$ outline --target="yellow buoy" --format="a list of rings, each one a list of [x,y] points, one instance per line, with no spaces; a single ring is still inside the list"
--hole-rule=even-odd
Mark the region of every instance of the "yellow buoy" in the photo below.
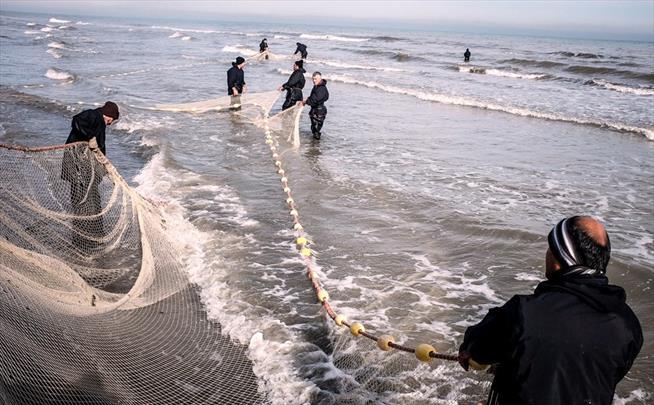
[[[320,289],[317,294],[318,300],[322,303],[326,300],[330,299],[329,298],[328,292],[324,290]]]
[[[265,143],[268,144],[272,144],[273,140],[272,142],[272,139],[266,139]]]
[[[305,247],[303,248],[302,248],[300,252],[302,256],[308,257],[312,255],[311,249]]]
[[[346,319],[344,316],[339,314],[338,316],[337,314],[334,320],[334,321],[338,326],[342,326]]]
[[[432,352],[436,352],[436,349],[432,346],[428,344],[421,344],[416,347],[415,352],[416,357],[421,361],[426,362],[432,361],[431,360],[430,353]]]
[[[393,342],[394,344],[395,340],[394,337],[390,335],[383,335],[378,338],[377,343],[378,347],[382,350],[384,351],[388,351],[392,349],[389,345],[389,343]]]
[[[472,359],[469,359],[468,361],[469,367],[477,371],[482,371],[486,370],[489,366],[490,365],[480,364],[478,363]]]
[[[361,332],[365,332],[365,328],[364,327],[361,323],[357,322],[354,322],[350,327],[350,332],[355,336],[359,336]]]
[[[308,243],[308,240],[304,237],[298,237],[296,240],[296,244],[302,246]]]

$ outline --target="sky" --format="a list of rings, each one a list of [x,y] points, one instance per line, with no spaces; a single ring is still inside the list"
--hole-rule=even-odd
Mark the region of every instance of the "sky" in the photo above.
[[[390,26],[396,28],[409,28],[480,33],[542,35],[579,38],[654,41],[654,0],[620,1],[587,0],[583,1],[388,1],[273,1],[231,1],[207,0],[203,1],[185,0],[170,1],[148,0],[143,1],[23,0],[0,0],[0,11],[21,11],[85,16],[148,17],[182,20],[251,21],[280,22],[288,23],[297,20],[303,24],[360,26],[367,27]]]

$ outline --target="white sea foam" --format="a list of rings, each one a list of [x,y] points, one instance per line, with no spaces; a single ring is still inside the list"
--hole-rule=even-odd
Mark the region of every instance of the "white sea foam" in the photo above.
[[[254,55],[259,53],[257,51],[246,47],[242,45],[237,45],[235,46],[226,46],[222,48],[222,52],[234,53],[238,53],[243,55],[250,56]]]
[[[594,79],[590,81],[591,83],[605,88],[611,90],[619,92],[640,95],[654,95],[654,89],[650,88],[633,87],[622,85],[616,84],[600,79]]]
[[[377,82],[358,80],[349,76],[343,75],[334,75],[328,76],[324,75],[326,79],[342,83],[360,85],[371,88],[378,89],[390,93],[408,95],[422,100],[454,105],[472,107],[503,112],[519,116],[529,117],[574,123],[579,124],[610,128],[614,130],[630,132],[641,134],[654,141],[654,128],[646,128],[610,121],[593,120],[579,117],[572,117],[557,113],[536,111],[526,108],[499,104],[477,100],[471,98],[417,90],[382,84]],[[278,72],[285,74],[289,74],[292,72],[278,68]]]
[[[297,372],[293,367],[294,357],[300,339],[281,322],[265,314],[258,313],[255,307],[242,299],[239,291],[235,290],[226,279],[230,272],[223,258],[219,257],[213,248],[210,254],[205,246],[221,243],[243,243],[243,238],[233,236],[230,241],[227,234],[209,231],[201,232],[186,219],[189,214],[180,201],[181,195],[175,194],[179,189],[176,185],[198,178],[194,173],[174,173],[165,166],[163,155],[159,152],[134,179],[139,185],[137,191],[151,200],[162,203],[161,211],[170,229],[175,231],[171,236],[174,241],[185,248],[187,254],[184,258],[190,281],[200,286],[200,296],[206,308],[208,317],[220,323],[223,332],[235,340],[248,347],[247,354],[253,364],[253,371],[259,379],[260,389],[266,393],[272,404],[300,404],[309,403],[312,396],[317,390],[314,384],[298,377]]]
[[[31,22],[29,23],[25,24],[30,27],[36,26],[36,23]]]
[[[467,66],[457,66],[460,72],[468,73],[483,74],[494,76],[513,78],[522,79],[526,79],[537,80],[547,77],[543,74],[536,74],[518,73],[501,70],[497,69],[477,67],[475,66]]]
[[[29,35],[33,35],[40,34],[40,31],[28,30],[24,31],[24,34]]]
[[[91,25],[91,23],[89,23],[81,21],[77,21],[76,24],[79,25]]]
[[[323,64],[329,66],[348,69],[376,70],[381,71],[396,72],[400,72],[405,71],[402,69],[386,67],[366,65],[350,64],[342,62],[314,59],[312,59],[312,62]]]
[[[182,32],[203,33],[207,34],[214,33],[226,33],[223,31],[213,30],[209,30],[191,29],[175,27],[163,26],[151,26],[152,29],[159,29],[177,31]]]
[[[65,47],[65,45],[63,43],[59,42],[52,42],[47,45],[49,48],[64,49]]]
[[[274,35],[274,38],[277,39],[290,39],[290,36],[284,35]]]
[[[62,56],[62,54],[58,51],[55,49],[51,49],[53,48],[49,49],[46,52],[56,59],[60,59]]]
[[[50,23],[59,24],[66,24],[71,22],[72,21],[66,20],[65,20],[54,18],[50,18],[49,21]]]
[[[626,405],[636,401],[639,403],[647,403],[652,397],[650,393],[641,388],[636,389],[630,392],[627,398],[622,398],[615,394],[613,400],[613,404],[618,405]]]
[[[55,29],[51,27],[44,27],[40,29],[40,31],[45,32],[51,32]]]
[[[353,42],[362,42],[369,41],[369,38],[356,38],[339,36],[331,35],[325,35],[305,34],[301,34],[299,38],[311,39],[328,40],[332,41]]]
[[[184,34],[179,31],[175,31],[174,33],[169,36],[169,38],[175,38],[182,37]]]
[[[65,71],[54,68],[49,68],[46,73],[45,76],[51,79],[61,81],[73,81],[75,76]]]
[[[193,37],[189,36],[184,36],[180,39],[183,41],[189,41],[193,39]]]

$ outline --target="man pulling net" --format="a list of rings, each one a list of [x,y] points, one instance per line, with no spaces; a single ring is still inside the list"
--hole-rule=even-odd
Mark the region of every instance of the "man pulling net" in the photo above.
[[[297,60],[293,66],[293,71],[287,82],[278,87],[278,91],[287,90],[286,99],[281,109],[284,110],[294,106],[298,102],[303,100],[303,95],[302,91],[306,81],[304,75],[306,71],[303,67],[303,60]]]

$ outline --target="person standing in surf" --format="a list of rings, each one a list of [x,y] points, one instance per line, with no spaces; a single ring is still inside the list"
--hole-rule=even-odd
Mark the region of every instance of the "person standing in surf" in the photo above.
[[[469,62],[470,60],[471,53],[467,47],[466,50],[464,53],[464,62]]]
[[[262,54],[264,54],[265,59],[267,60],[269,56],[268,53],[268,48],[267,39],[265,38],[260,42],[259,46],[260,50],[259,52]]]
[[[300,53],[302,59],[306,59],[308,55],[307,48],[308,47],[304,44],[297,42],[296,45],[296,49],[293,55]]]
[[[608,235],[603,225],[593,217],[575,216],[560,221],[548,235],[549,248],[545,256],[545,273],[547,280],[540,283],[532,295],[516,295],[501,307],[492,308],[480,323],[467,329],[459,351],[459,363],[467,370],[480,364],[493,364],[495,375],[487,405],[518,404],[546,405],[555,404],[612,404],[616,385],[629,371],[643,344],[642,329],[636,316],[627,304],[625,291],[621,287],[609,284],[606,274],[611,248]]]
[[[232,61],[232,66],[227,72],[227,83],[228,93],[231,97],[230,105],[232,109],[239,109],[241,105],[241,95],[246,92],[246,84],[244,80],[244,73],[243,69],[245,65],[245,59],[239,55],[233,63]]]
[[[309,114],[311,121],[311,129],[314,139],[320,140],[321,136],[321,131],[327,112],[327,108],[323,105],[329,98],[329,93],[326,84],[326,80],[322,79],[321,72],[315,71],[312,76],[312,80],[314,84],[310,96],[302,103],[311,106]]]
[[[303,60],[297,60],[293,66],[293,71],[287,82],[281,85],[278,89],[279,91],[286,90],[287,92],[285,101],[281,109],[284,110],[294,106],[298,102],[303,100],[303,95],[302,90],[305,85],[305,80],[304,73],[306,72],[303,66]]]

